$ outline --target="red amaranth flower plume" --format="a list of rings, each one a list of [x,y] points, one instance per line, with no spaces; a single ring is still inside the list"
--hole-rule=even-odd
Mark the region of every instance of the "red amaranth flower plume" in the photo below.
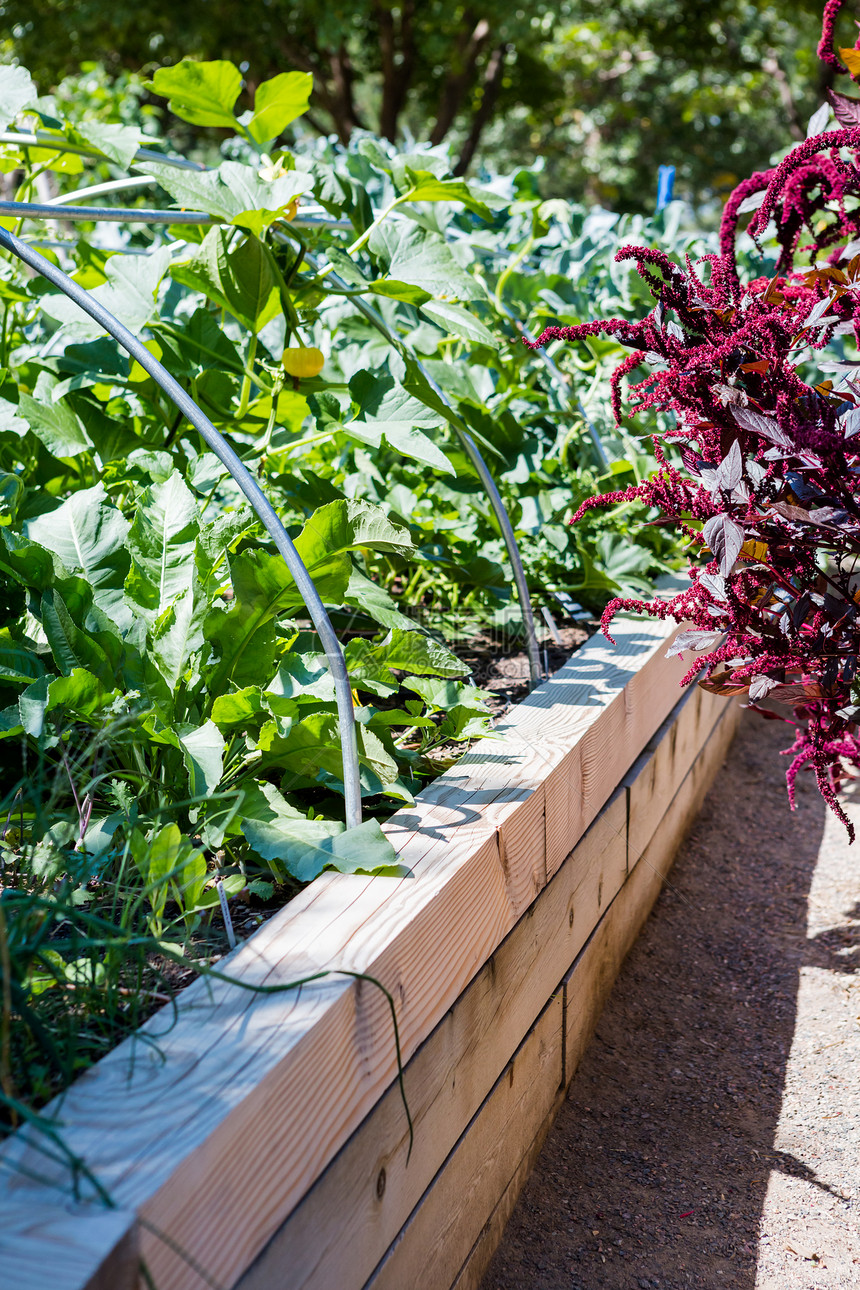
[[[652,477],[629,489],[591,499],[578,508],[574,523],[590,508],[637,499],[658,510],[689,540],[694,558],[688,588],[668,601],[610,601],[601,622],[607,635],[613,614],[623,608],[687,621],[678,647],[695,651],[684,684],[695,679],[718,694],[743,696],[750,706],[783,705],[797,731],[786,781],[792,807],[797,773],[808,764],[827,803],[854,834],[836,798],[849,766],[860,766],[860,681],[860,384],[850,363],[833,379],[807,379],[808,364],[835,336],[860,337],[860,127],[852,124],[803,141],[774,170],[753,174],[729,197],[720,228],[720,253],[682,267],[651,247],[627,246],[615,258],[632,261],[655,298],[655,308],[637,324],[615,319],[546,329],[533,346],[558,338],[574,343],[596,335],[613,337],[632,351],[617,368],[612,381],[612,407],[620,422],[625,387],[632,417],[650,408],[676,414],[673,428],[655,438],[658,468]],[[747,231],[761,239],[773,220],[779,256],[775,276],[743,281],[735,251],[738,221],[761,194]],[[842,0],[827,0],[820,56],[838,70],[846,70],[833,51],[834,25]],[[663,450],[671,445],[682,465]]]

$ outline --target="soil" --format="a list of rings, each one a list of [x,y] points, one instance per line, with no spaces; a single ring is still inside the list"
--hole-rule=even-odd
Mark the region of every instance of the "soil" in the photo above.
[[[809,775],[799,776],[797,813],[788,812],[779,750],[790,742],[786,725],[746,714],[739,735],[647,925],[624,966],[592,1041],[482,1284],[481,1290],[716,1290],[849,1290],[860,1285],[860,1002],[857,971],[860,960],[860,846],[849,848],[845,830],[823,806]],[[846,805],[860,832],[860,794]]]
[[[471,670],[474,684],[492,693],[487,706],[497,720],[529,694],[529,664],[526,652],[511,652],[489,635],[480,634],[465,640],[452,643],[451,647]],[[559,641],[538,631],[538,639],[544,677],[554,675],[599,626],[599,621],[589,620],[581,625],[557,625]]]

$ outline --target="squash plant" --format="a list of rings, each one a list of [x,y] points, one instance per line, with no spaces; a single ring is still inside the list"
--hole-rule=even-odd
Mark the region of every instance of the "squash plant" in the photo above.
[[[572,536],[566,525],[570,489],[609,488],[648,469],[640,444],[611,436],[597,402],[597,379],[619,350],[595,341],[585,361],[550,368],[516,343],[527,314],[547,310],[578,319],[596,297],[634,312],[642,296],[634,273],[610,263],[619,232],[683,249],[692,243],[675,210],[648,224],[539,200],[528,173],[474,185],[453,177],[438,148],[403,154],[365,135],[344,151],[325,143],[287,150],[278,139],[305,108],[310,78],[289,72],[259,86],[249,111],[236,115],[242,76],[230,63],[183,63],[156,73],[150,89],[195,129],[220,131],[223,160],[206,170],[129,124],[65,117],[19,67],[0,73],[0,167],[15,196],[0,216],[59,262],[153,352],[236,447],[278,509],[341,633],[356,706],[365,823],[346,831],[337,715],[332,681],[294,583],[219,461],[184,423],[150,377],[70,301],[12,260],[0,259],[0,749],[5,805],[0,841],[0,936],[10,948],[20,1037],[0,1081],[4,1093],[42,1066],[48,1092],[58,1077],[57,1034],[74,1047],[77,1003],[102,997],[104,1027],[81,1061],[141,1015],[126,1002],[143,980],[158,995],[160,969],[141,957],[141,946],[180,958],[224,890],[268,897],[275,882],[289,891],[325,870],[391,872],[397,860],[378,823],[440,767],[433,750],[467,741],[488,728],[484,698],[440,634],[421,627],[427,611],[458,609],[488,622],[510,610],[512,571],[494,512],[462,442],[464,431],[481,445],[520,540],[532,589],[546,596],[563,589],[595,608],[678,559],[674,543],[658,528],[632,549],[632,514]],[[48,184],[56,200],[37,223],[24,205]],[[123,203],[65,223],[62,204]]]

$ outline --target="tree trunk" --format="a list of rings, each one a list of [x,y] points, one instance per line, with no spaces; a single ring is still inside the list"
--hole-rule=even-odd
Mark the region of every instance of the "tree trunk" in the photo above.
[[[455,120],[465,94],[474,77],[477,61],[490,35],[489,23],[482,17],[472,28],[472,19],[468,11],[463,20],[469,24],[463,29],[458,44],[458,49],[452,61],[452,68],[443,87],[436,121],[430,136],[430,141],[434,146],[442,142]]]
[[[777,88],[782,105],[786,113],[787,124],[791,135],[797,142],[806,139],[806,131],[801,121],[786,73],[778,61],[775,50],[770,49],[762,65],[765,71],[772,76]]]
[[[492,51],[485,73],[481,101],[474,116],[470,130],[453,173],[457,176],[464,175],[472,161],[480,140],[481,135],[493,112],[503,77],[505,59],[509,46],[505,41]]]
[[[379,28],[382,74],[382,100],[380,114],[380,134],[392,142],[396,141],[399,116],[405,103],[415,67],[414,20],[414,0],[404,0],[400,10],[399,34],[395,27],[393,11],[383,3],[374,6]]]

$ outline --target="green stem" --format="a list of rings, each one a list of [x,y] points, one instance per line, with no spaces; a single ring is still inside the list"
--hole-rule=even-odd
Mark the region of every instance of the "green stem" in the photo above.
[[[244,374],[241,389],[239,407],[236,414],[236,420],[241,421],[246,415],[250,398],[252,383],[253,366],[256,354],[258,339],[255,333],[250,338],[246,354]]]
[[[380,211],[365,231],[346,248],[346,255],[351,256],[364,247],[374,232],[397,207],[411,200],[414,188],[407,193],[397,197],[386,207]],[[314,285],[333,272],[335,266],[331,264],[320,271],[314,281]]]
[[[496,286],[495,295],[495,300],[498,308],[503,312],[502,301],[504,288],[511,276],[532,250],[535,241],[534,237],[530,236],[517,254],[500,276]]]

